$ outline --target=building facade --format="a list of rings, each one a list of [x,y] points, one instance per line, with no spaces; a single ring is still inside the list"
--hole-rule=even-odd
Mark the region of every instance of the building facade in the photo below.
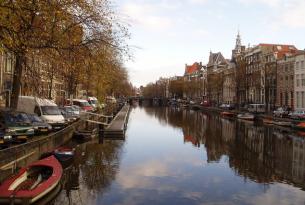
[[[185,71],[183,79],[184,79],[184,86],[183,97],[185,98],[194,100],[199,101],[204,97],[206,92],[205,83],[204,76],[205,78],[205,70],[206,70],[205,66],[203,66],[201,62],[199,63],[196,62],[192,65],[185,65]]]
[[[303,51],[302,53],[295,56],[294,71],[295,72],[294,79],[294,83],[295,99],[296,97],[294,104],[296,110],[305,110],[305,55]]]
[[[276,80],[277,78],[276,87],[277,85],[276,92],[276,96],[277,94],[276,101],[276,106],[279,107],[287,107],[293,110],[294,110],[295,107],[294,102],[294,95],[295,97],[294,88],[294,78],[295,80],[294,74],[295,56],[293,56],[285,55],[282,59],[278,60],[277,65]]]
[[[218,105],[222,103],[223,102],[223,98],[224,92],[223,94],[224,76],[224,71],[228,68],[229,64],[228,60],[226,60],[220,52],[216,53],[214,53],[210,52],[209,61],[207,65],[207,99],[213,106]]]

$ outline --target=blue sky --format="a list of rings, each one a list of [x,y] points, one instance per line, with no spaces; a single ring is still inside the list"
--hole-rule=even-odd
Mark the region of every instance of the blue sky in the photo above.
[[[134,59],[125,63],[129,71],[132,83],[137,86],[143,85],[156,80],[160,77],[167,77],[177,75],[182,75],[184,72],[185,64],[191,64],[196,61],[199,62],[207,63],[210,50],[213,52],[221,51],[226,58],[231,58],[231,51],[235,44],[236,35],[239,27],[243,45],[255,45],[259,43],[272,43],[293,44],[299,49],[305,49],[305,0],[115,0],[120,16],[124,22],[128,22],[130,25],[129,29],[131,34],[131,38],[128,42],[132,49]]]

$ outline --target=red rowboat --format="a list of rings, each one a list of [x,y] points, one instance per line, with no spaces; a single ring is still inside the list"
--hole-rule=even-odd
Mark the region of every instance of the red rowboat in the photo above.
[[[50,156],[50,157],[37,161],[31,164],[27,167],[21,169],[18,174],[4,181],[0,188],[0,203],[13,203],[17,204],[26,203],[33,203],[37,201],[50,192],[58,185],[62,176],[62,166],[54,156]]]

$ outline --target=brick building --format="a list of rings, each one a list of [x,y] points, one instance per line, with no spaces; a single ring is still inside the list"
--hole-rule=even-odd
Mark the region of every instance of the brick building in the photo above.
[[[185,64],[185,71],[183,79],[184,79],[184,88],[183,97],[186,98],[195,100],[200,101],[206,94],[206,89],[204,77],[205,77],[205,72],[206,68],[203,66],[201,62],[199,63],[195,62],[194,64],[190,65]]]

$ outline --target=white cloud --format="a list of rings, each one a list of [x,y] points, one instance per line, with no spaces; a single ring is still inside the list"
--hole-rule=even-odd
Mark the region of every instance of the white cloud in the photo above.
[[[252,5],[256,4],[255,5],[259,4],[267,6],[271,9],[269,14],[274,16],[271,16],[269,24],[275,28],[277,29],[283,26],[285,27],[294,28],[305,28],[305,1],[303,0],[238,0],[241,2],[245,4]]]
[[[146,4],[126,3],[122,8],[122,12],[125,16],[126,14],[134,24],[139,25],[147,29],[153,29],[162,30],[170,28],[173,24],[173,22],[169,17],[161,15],[158,13],[159,9],[159,5],[151,4]]]
[[[205,4],[210,0],[188,0],[189,3],[198,4]]]
[[[303,0],[299,0],[301,1],[295,1],[295,3],[293,4],[287,4],[284,11],[283,12],[280,19],[279,20],[285,25],[289,27],[296,28],[304,28],[305,26],[305,1]]]
[[[275,7],[279,6],[282,2],[284,0],[238,0],[241,2],[245,4],[264,4],[268,6]]]

